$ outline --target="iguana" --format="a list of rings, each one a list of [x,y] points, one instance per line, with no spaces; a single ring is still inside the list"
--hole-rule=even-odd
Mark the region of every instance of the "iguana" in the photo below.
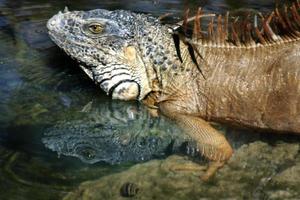
[[[47,26],[52,40],[69,55],[78,61],[85,73],[109,95],[114,99],[141,101],[151,108],[175,121],[188,134],[197,141],[199,152],[211,162],[206,172],[202,178],[206,180],[232,156],[233,151],[226,138],[208,123],[208,121],[222,122],[265,130],[272,132],[300,134],[300,31],[299,1],[265,15],[259,14],[250,14],[243,18],[235,17],[228,13],[224,15],[204,14],[200,8],[193,18],[185,17],[182,24],[170,26],[162,24],[159,19],[146,14],[136,14],[129,11],[119,10],[111,11],[100,9],[88,11],[70,11],[66,9],[52,17],[48,22]],[[212,18],[207,26],[207,31],[203,31],[203,19],[208,16]],[[191,35],[188,30],[190,23],[195,24]]]
[[[152,117],[144,106],[136,104],[131,104],[120,101],[117,102],[105,101],[100,102],[91,102],[85,106],[80,118],[71,120],[58,122],[55,126],[48,128],[45,132],[42,141],[47,148],[57,152],[60,155],[76,157],[85,163],[93,164],[101,161],[111,164],[130,162],[143,162],[155,158],[162,158],[174,153],[178,153],[193,157],[197,155],[194,141],[183,133],[171,122],[163,118]]]

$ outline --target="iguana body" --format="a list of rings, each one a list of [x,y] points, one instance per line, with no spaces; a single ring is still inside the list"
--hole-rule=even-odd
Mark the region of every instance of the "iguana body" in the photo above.
[[[213,23],[209,24],[207,36],[203,36],[200,27],[201,14],[196,15],[194,35],[197,35],[188,40],[185,36],[186,30],[181,34],[176,34],[178,27],[171,30],[156,19],[150,16],[123,11],[115,11],[97,10],[85,12],[78,11],[59,13],[49,20],[48,25],[50,36],[68,54],[80,62],[83,70],[106,92],[116,99],[131,100],[141,100],[151,108],[157,109],[163,114],[177,122],[187,133],[198,141],[199,151],[213,163],[203,178],[207,178],[231,156],[232,150],[225,137],[213,128],[204,120],[212,120],[279,132],[290,132],[300,134],[300,70],[297,64],[300,60],[299,52],[300,47],[298,29],[298,12],[293,9],[300,9],[298,4],[291,7],[289,15],[277,14],[272,22],[273,13],[261,22],[261,31],[257,27],[257,20],[253,28],[249,29],[249,20],[238,25],[234,19],[229,32],[228,18],[218,18],[218,26],[214,28]],[[181,29],[186,29],[187,17]],[[247,27],[239,31],[236,27]]]
[[[285,43],[284,45],[276,44],[267,47],[235,48],[203,47],[200,43],[198,46],[204,61],[200,63],[203,71],[206,76],[206,81],[199,74],[194,81],[184,83],[179,90],[180,91],[184,88],[192,88],[192,90],[185,90],[186,96],[181,100],[181,109],[188,113],[198,115],[206,119],[237,124],[250,127],[283,132],[282,131],[300,133],[300,61],[300,41]]]

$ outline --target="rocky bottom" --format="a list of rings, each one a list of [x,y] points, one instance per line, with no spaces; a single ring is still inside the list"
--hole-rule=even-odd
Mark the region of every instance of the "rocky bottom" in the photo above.
[[[126,199],[126,195],[135,199],[174,199],[179,200],[187,199],[191,200],[196,199],[300,199],[300,147],[299,143],[282,143],[270,144],[258,141],[241,146],[234,154],[226,166],[221,169],[212,179],[207,182],[203,182],[199,178],[204,172],[205,168],[204,164],[197,164],[186,157],[175,155],[169,157],[163,160],[153,160],[146,163],[136,165],[125,171],[103,177],[97,180],[84,182],[76,189],[64,197],[64,200],[84,199]],[[199,170],[179,170],[178,166],[183,165],[191,168],[195,168]]]

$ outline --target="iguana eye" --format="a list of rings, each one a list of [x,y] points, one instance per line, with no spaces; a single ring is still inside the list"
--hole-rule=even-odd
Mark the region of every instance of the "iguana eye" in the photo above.
[[[99,34],[103,32],[104,28],[105,27],[101,24],[97,23],[91,23],[88,27],[90,32],[92,32],[94,34]]]

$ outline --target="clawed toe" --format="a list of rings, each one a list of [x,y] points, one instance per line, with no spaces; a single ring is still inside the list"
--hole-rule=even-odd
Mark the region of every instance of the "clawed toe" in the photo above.
[[[205,174],[200,177],[200,179],[204,181],[208,181],[211,177],[215,175],[215,174],[218,170],[219,169],[223,167],[225,163],[224,161],[212,161],[209,165],[209,166],[206,171]]]
[[[225,163],[224,161],[214,161],[210,162],[208,167],[194,163],[187,163],[177,164],[170,167],[169,170],[176,173],[181,172],[192,172],[202,174],[200,177],[201,180],[206,181],[207,181],[213,177],[218,170],[219,169],[223,167]]]

